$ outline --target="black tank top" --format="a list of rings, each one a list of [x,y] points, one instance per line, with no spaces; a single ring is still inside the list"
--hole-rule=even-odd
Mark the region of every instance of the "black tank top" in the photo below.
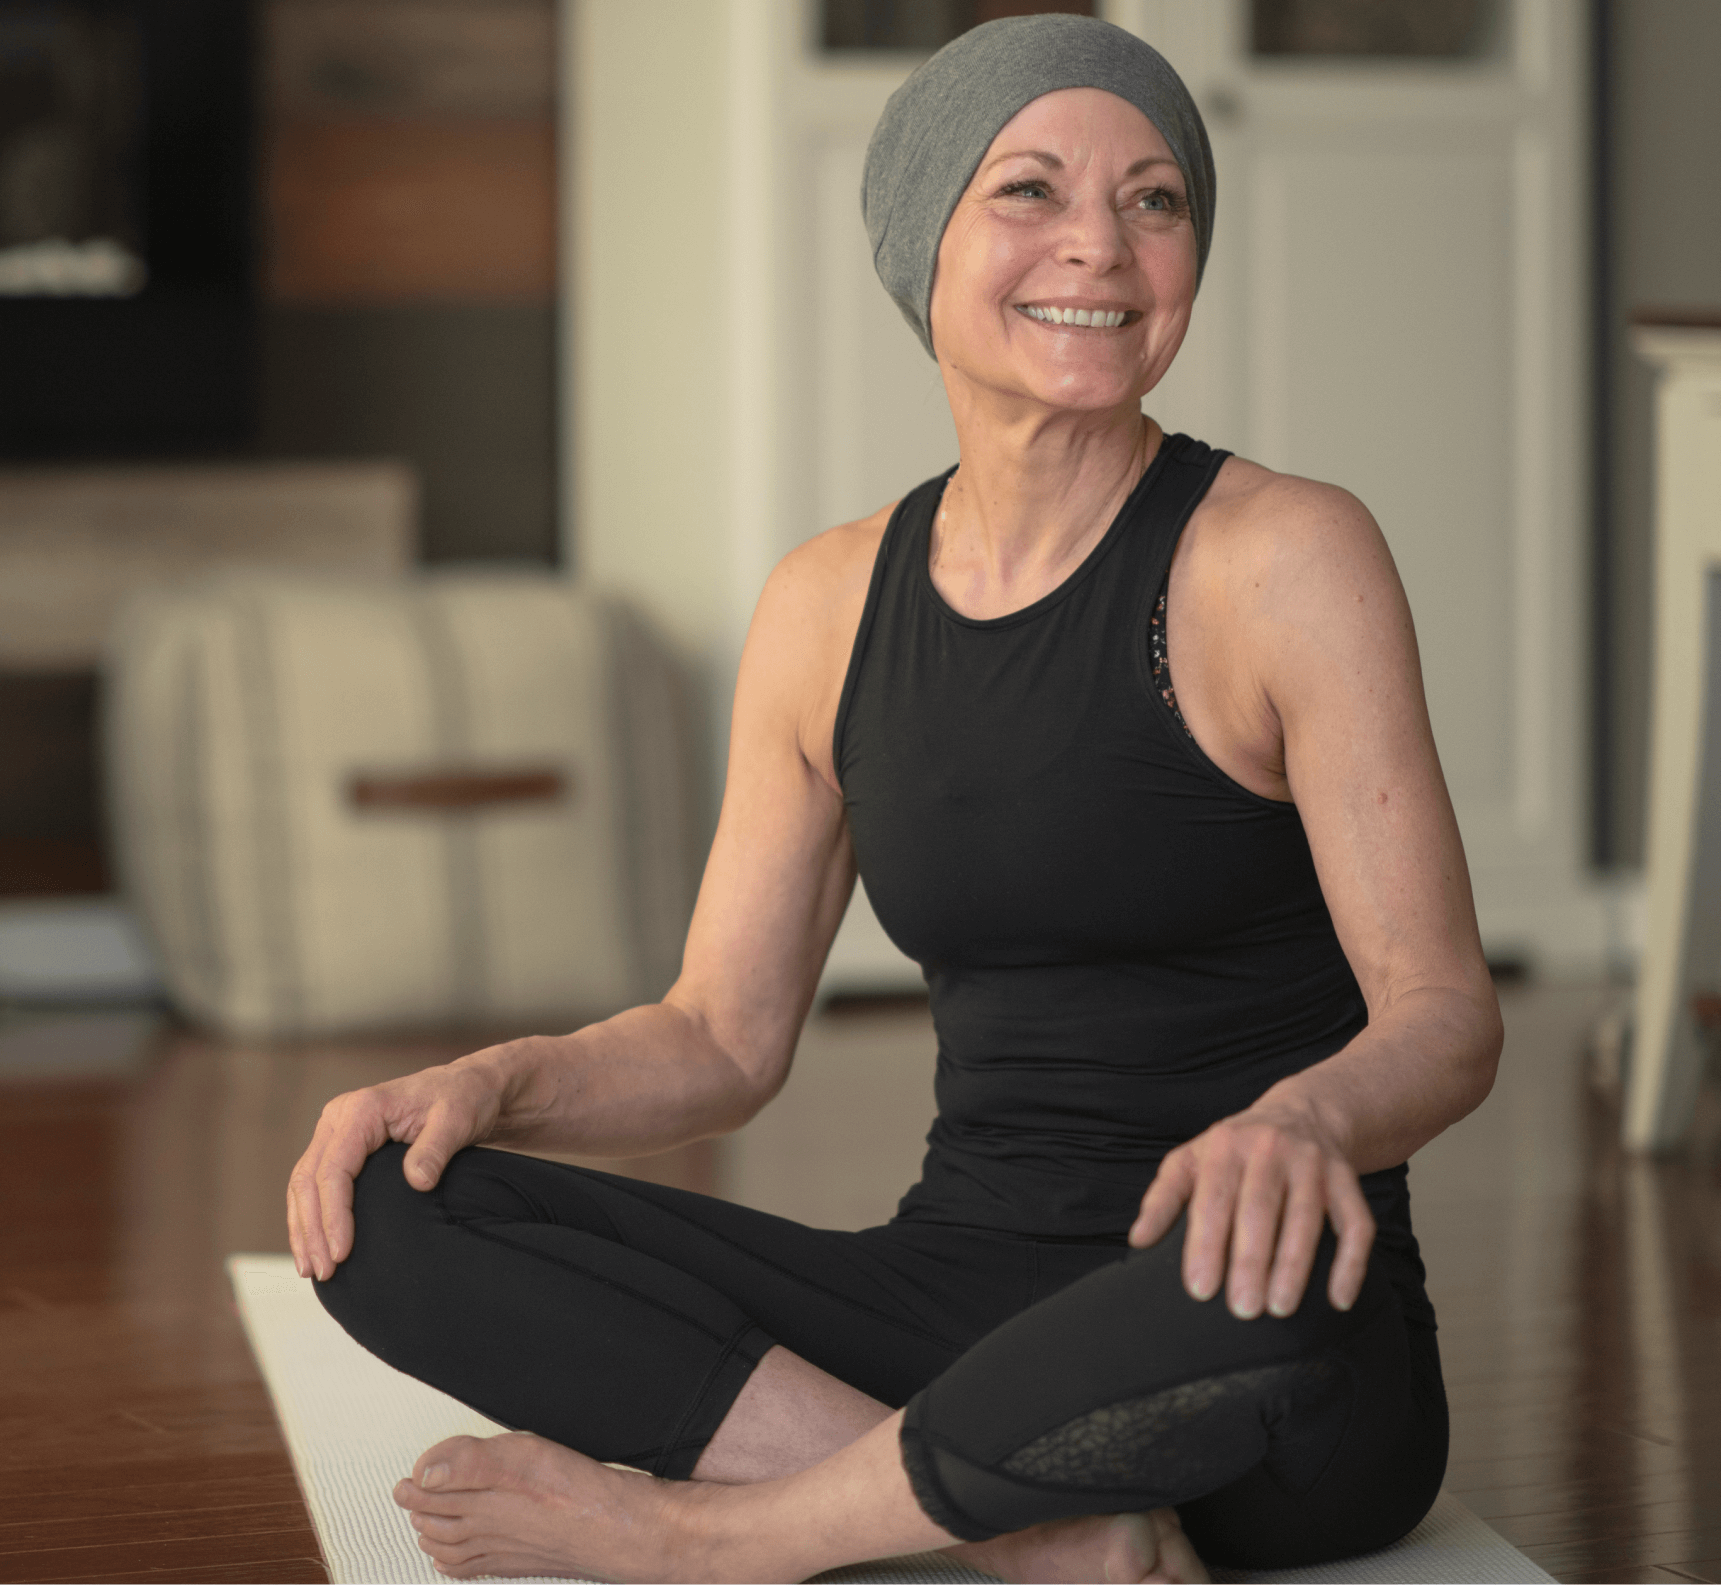
[[[938,1042],[935,1119],[921,1176],[898,1215],[1041,1238],[1122,1237],[1164,1153],[1349,1041],[1368,1021],[1363,997],[1334,932],[1295,805],[1255,795],[1218,769],[1187,734],[1150,675],[1149,626],[1179,534],[1228,455],[1181,435],[1168,437],[1102,539],[1068,580],[1029,607],[996,619],[965,618],[941,599],[929,575],[929,535],[948,473],[915,489],[897,507],[880,545],[835,724],[834,755],[862,880],[882,926],[926,974]],[[1402,1166],[1363,1180],[1387,1247],[1411,1240]]]

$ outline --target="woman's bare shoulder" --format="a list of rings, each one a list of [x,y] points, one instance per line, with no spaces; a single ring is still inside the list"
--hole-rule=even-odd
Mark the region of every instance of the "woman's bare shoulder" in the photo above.
[[[804,755],[829,780],[833,780],[828,740],[880,544],[895,506],[894,502],[867,517],[836,526],[808,539],[778,561],[760,596],[742,660],[736,710],[751,715],[755,706],[785,725],[801,742]]]
[[[895,503],[867,517],[839,525],[813,536],[785,555],[772,571],[761,594],[753,619],[751,643],[768,645],[774,662],[804,665],[836,646],[845,658],[860,618],[878,549]]]
[[[794,606],[828,615],[833,607],[855,598],[857,589],[863,603],[881,541],[897,504],[893,502],[864,518],[844,523],[812,536],[783,557],[774,570],[767,586],[767,594]]]
[[[1193,547],[1207,577],[1225,582],[1234,601],[1252,606],[1290,598],[1320,607],[1376,589],[1402,598],[1398,577],[1383,534],[1369,510],[1355,495],[1339,486],[1269,469],[1244,458],[1228,458],[1202,507],[1200,532]]]
[[[1277,471],[1238,456],[1226,460],[1204,503],[1224,523],[1230,536],[1245,540],[1276,537],[1312,550],[1319,539],[1349,540],[1379,537],[1379,530],[1370,512],[1354,494],[1337,485]]]

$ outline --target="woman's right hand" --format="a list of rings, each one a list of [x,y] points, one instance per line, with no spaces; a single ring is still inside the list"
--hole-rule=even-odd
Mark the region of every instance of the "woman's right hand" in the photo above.
[[[497,1125],[503,1098],[503,1084],[493,1068],[464,1060],[335,1097],[324,1107],[311,1143],[291,1173],[286,1201],[290,1243],[298,1274],[326,1281],[352,1250],[354,1231],[352,1209],[354,1180],[369,1155],[389,1140],[409,1143],[403,1166],[408,1183],[422,1191],[434,1187],[454,1152],[489,1137]]]

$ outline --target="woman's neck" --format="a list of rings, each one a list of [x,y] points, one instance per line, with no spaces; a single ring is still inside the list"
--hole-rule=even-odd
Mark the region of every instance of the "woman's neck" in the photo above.
[[[978,618],[1001,616],[1035,603],[1070,575],[1098,542],[1146,468],[1163,437],[1158,425],[1133,408],[1101,414],[1024,415],[1012,422],[957,414],[961,464],[947,487],[933,528],[930,558],[932,579],[941,596],[961,614]]]

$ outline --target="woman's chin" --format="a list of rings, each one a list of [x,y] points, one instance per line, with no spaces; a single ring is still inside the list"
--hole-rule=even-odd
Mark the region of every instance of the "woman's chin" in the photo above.
[[[1132,370],[1128,379],[1117,371],[1065,367],[1046,370],[1027,384],[1029,393],[1050,407],[1076,412],[1102,413],[1122,408],[1138,408],[1144,389]]]
[[[1012,408],[1025,400],[1049,408],[1079,413],[1102,413],[1124,408],[1135,409],[1151,383],[1139,354],[1108,345],[1071,346],[1067,343],[1043,348],[1013,348],[1005,355],[965,360],[958,357],[946,370],[976,393],[989,393]]]
[[[1051,406],[1078,411],[1100,412],[1126,406],[1138,406],[1146,387],[1140,353],[1113,342],[1082,343],[1075,337],[1065,337],[1047,347],[1026,349],[1026,355],[1016,360],[1016,369],[1024,391]]]

